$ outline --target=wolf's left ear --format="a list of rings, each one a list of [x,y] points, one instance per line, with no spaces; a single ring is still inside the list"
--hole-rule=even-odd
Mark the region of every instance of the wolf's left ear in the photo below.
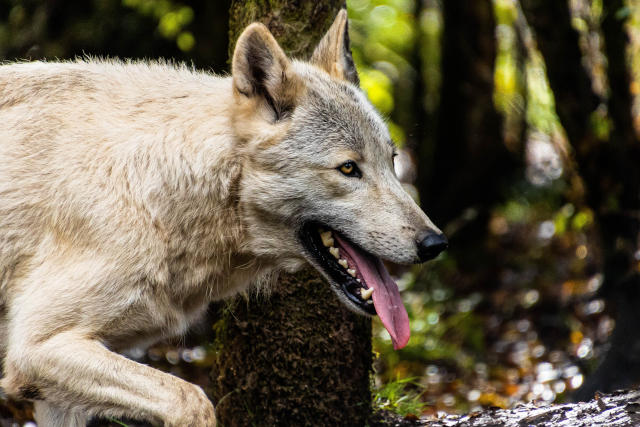
[[[275,114],[275,119],[278,120],[285,116],[293,110],[298,88],[298,78],[293,71],[291,63],[267,27],[259,23],[253,23],[247,27],[239,37],[235,47],[232,63],[232,72],[233,84],[236,91],[248,98],[254,98],[267,104]]]
[[[355,67],[350,48],[348,29],[348,19],[346,9],[341,9],[330,28],[316,48],[311,58],[311,63],[318,66],[334,77],[348,81],[359,86],[359,78]]]

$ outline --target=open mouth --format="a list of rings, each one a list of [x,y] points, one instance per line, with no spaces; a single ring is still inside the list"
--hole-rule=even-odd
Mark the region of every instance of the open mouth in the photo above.
[[[301,228],[300,237],[302,243],[315,260],[320,269],[334,282],[352,306],[361,312],[371,315],[377,314],[390,335],[395,349],[403,348],[408,341],[410,333],[408,316],[403,304],[398,288],[385,267],[381,260],[347,239],[344,235],[322,224],[314,222],[308,222]]]

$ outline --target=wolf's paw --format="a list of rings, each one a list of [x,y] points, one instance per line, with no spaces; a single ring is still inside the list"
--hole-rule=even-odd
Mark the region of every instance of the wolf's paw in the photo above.
[[[174,417],[166,422],[165,425],[171,427],[215,427],[216,423],[215,414],[213,405],[201,388],[190,384],[186,384],[180,389],[178,404],[175,409]]]

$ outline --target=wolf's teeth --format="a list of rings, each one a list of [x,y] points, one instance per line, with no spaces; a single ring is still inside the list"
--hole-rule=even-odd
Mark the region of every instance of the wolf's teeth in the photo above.
[[[339,249],[334,247],[330,247],[329,250],[329,251],[333,257],[334,256],[337,259],[339,259]]]
[[[348,263],[346,259],[339,259],[338,263],[344,268],[347,269],[348,267]]]
[[[322,242],[325,247],[329,247],[333,246],[334,242],[331,231],[321,232],[320,234]]]
[[[360,292],[363,300],[369,300],[374,291],[374,288],[369,288],[367,289],[361,288]]]
[[[351,275],[352,277],[356,277],[356,270],[352,269],[347,269],[347,273]]]

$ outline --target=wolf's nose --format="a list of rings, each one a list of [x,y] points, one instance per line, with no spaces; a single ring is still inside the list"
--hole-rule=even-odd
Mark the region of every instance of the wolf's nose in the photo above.
[[[418,255],[420,262],[424,262],[433,259],[448,247],[448,240],[444,234],[439,234],[429,231],[424,238],[418,240]]]

